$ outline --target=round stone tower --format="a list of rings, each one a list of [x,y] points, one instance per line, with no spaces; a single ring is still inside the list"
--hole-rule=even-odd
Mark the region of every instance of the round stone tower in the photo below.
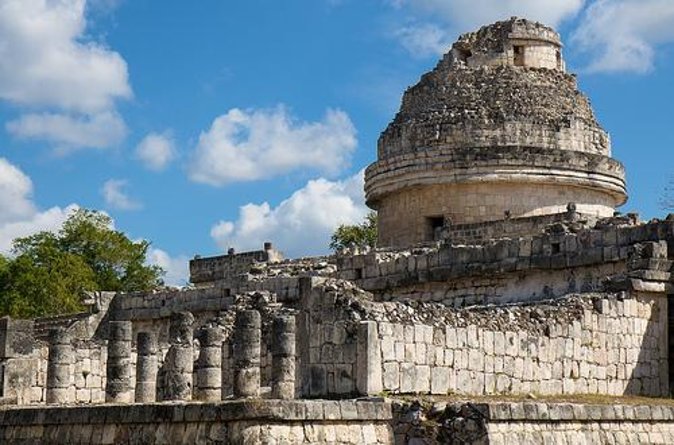
[[[611,158],[609,137],[596,120],[588,99],[578,90],[575,75],[566,74],[560,37],[552,28],[523,19],[513,18],[461,36],[433,70],[405,92],[400,110],[378,140],[378,160],[367,168],[365,182],[367,204],[378,212],[379,246],[403,247],[435,239],[444,225],[483,222],[565,212],[568,203],[575,202],[577,213],[608,217],[627,200],[623,165]]]

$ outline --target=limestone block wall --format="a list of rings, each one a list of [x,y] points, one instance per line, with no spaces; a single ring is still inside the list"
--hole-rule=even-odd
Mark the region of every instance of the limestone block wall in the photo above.
[[[383,291],[378,297],[383,301],[403,301],[410,299],[426,302],[437,302],[448,306],[463,307],[478,304],[504,304],[558,297],[573,292],[584,292],[601,291],[604,287],[607,277],[617,276],[626,272],[626,265],[623,261],[610,263],[578,267],[571,269],[539,270],[516,272],[491,276],[486,274],[452,280],[451,285],[438,280]]]
[[[274,249],[271,243],[265,243],[264,250],[237,253],[206,258],[195,258],[190,261],[190,281],[194,284],[198,286],[202,283],[207,283],[224,279],[233,279],[243,274],[247,273],[251,265],[258,262],[279,261],[283,259],[282,253]]]
[[[523,46],[523,62],[524,66],[542,68],[564,70],[564,63],[561,56],[561,51],[559,47],[548,43],[525,40],[517,40],[512,42],[513,45],[519,45]]]
[[[374,386],[393,393],[417,393],[473,395],[514,394],[594,394],[668,396],[667,302],[659,294],[639,294],[632,298],[623,299],[610,296],[591,299],[583,297],[560,303],[558,307],[506,308],[496,308],[464,313],[457,318],[459,324],[436,325],[382,322],[376,322],[376,337],[369,345],[368,355],[375,355],[371,362],[381,367],[381,384]],[[537,326],[524,324],[538,317],[543,321]],[[462,317],[471,321],[461,323]]]
[[[64,388],[63,403],[76,404],[103,403],[105,398],[108,332],[108,325],[104,321],[92,334],[91,319],[131,320],[131,352],[129,364],[129,378],[132,393],[135,380],[138,334],[142,332],[151,333],[157,338],[156,368],[162,367],[170,347],[170,315],[178,311],[194,310],[194,332],[204,326],[218,326],[225,333],[222,362],[223,380],[223,397],[231,395],[232,390],[231,381],[233,365],[231,354],[231,335],[236,310],[256,305],[262,308],[264,324],[262,333],[260,370],[262,386],[270,386],[272,379],[272,340],[271,323],[276,311],[280,309],[273,295],[264,291],[254,291],[238,295],[231,295],[222,288],[205,288],[201,289],[145,294],[118,294],[107,312],[90,314],[79,314],[71,319],[58,319],[70,338],[73,351],[67,358],[69,380]],[[2,345],[8,358],[0,358],[2,385],[1,398],[21,405],[46,403],[49,348],[47,339],[42,331],[56,323],[52,320],[37,331],[21,331],[22,321],[10,320],[17,329],[5,329],[3,335],[10,335],[12,339],[24,338],[21,342],[5,341]],[[193,341],[194,361],[199,357],[200,346],[195,337]],[[196,382],[197,367],[194,367],[193,382]]]
[[[417,404],[396,404],[394,408],[396,444],[409,444],[422,442],[441,443],[458,443],[475,445],[524,443],[534,445],[555,443],[570,444],[668,444],[674,442],[674,410],[667,404],[631,405],[623,403],[611,404],[590,403],[586,404],[545,401],[531,402],[469,403],[434,404],[431,409],[426,409]],[[417,419],[426,418],[423,423]]]
[[[376,303],[366,293],[334,280],[318,284],[304,295],[308,310],[301,314],[299,353],[303,372],[303,394],[315,396],[346,395],[355,388],[360,394],[378,394],[383,391],[402,394],[525,395],[594,394],[666,396],[669,392],[667,297],[661,293],[634,290],[629,292],[571,295],[561,299],[527,304],[456,309],[432,303]]]
[[[300,313],[298,317],[298,344],[299,370],[301,394],[306,397],[322,397],[330,395],[348,396],[357,393],[357,374],[359,364],[357,360],[358,336],[358,322],[352,310],[337,303],[341,296],[341,289],[325,287],[317,280],[305,279]]]
[[[442,218],[450,224],[464,224],[487,221],[503,220],[506,210],[514,218],[545,215],[565,212],[568,202],[576,202],[579,212],[598,217],[613,216],[616,202],[611,196],[599,190],[570,186],[562,187],[558,185],[544,184],[495,182],[489,183],[440,184],[417,188],[411,188],[386,196],[380,200],[377,208],[380,234],[379,243],[383,246],[396,246],[403,247],[435,240],[430,218]]]
[[[392,416],[390,403],[380,401],[286,401],[258,400],[215,403],[112,405],[88,407],[38,407],[14,409],[0,408],[0,442],[10,445],[31,443],[52,444],[193,444],[198,443],[243,445],[260,443],[271,444],[281,443],[304,444],[366,444],[370,445],[395,443],[390,423]]]
[[[483,27],[479,31],[463,34],[453,46],[454,58],[453,62],[465,62],[469,67],[503,65],[513,65],[564,70],[564,65],[560,54],[561,44],[560,36],[552,29],[538,23],[515,18],[505,21],[499,22]],[[525,49],[516,56],[513,50],[513,46],[519,46]],[[531,48],[531,52],[527,51]]]
[[[68,403],[76,404],[103,403],[105,399],[105,367],[107,356],[107,352],[103,343],[92,341],[76,341],[72,362],[70,366],[70,379],[67,394]],[[19,391],[17,403],[21,405],[46,403],[46,391],[48,356],[48,346],[44,343],[25,359],[30,361],[30,365],[21,369],[27,383]]]
[[[501,65],[518,66],[533,68],[557,69],[565,72],[565,65],[562,59],[559,45],[552,43],[543,41],[531,40],[525,38],[509,41],[503,51],[486,53],[478,53],[466,58],[465,62],[468,67],[474,68],[484,66],[497,66]],[[514,46],[521,47],[519,55],[515,51]]]
[[[115,298],[113,306],[117,320],[143,320],[164,319],[176,311],[189,311],[194,313],[207,312],[216,312],[222,310],[226,310],[234,304],[234,296],[230,289],[209,287],[201,289],[193,289],[147,293],[118,294]]]
[[[67,404],[96,404],[105,402],[106,369],[107,355],[106,342],[91,341],[89,342],[75,341],[73,362],[70,366],[70,379],[67,394]],[[16,382],[7,382],[10,387],[15,388],[11,395],[17,397],[18,405],[41,404],[46,403],[46,389],[48,358],[48,347],[44,345],[33,352],[31,356],[22,360],[30,362],[16,370],[25,381],[18,389]],[[272,377],[272,356],[269,331],[262,339],[262,351],[260,368],[262,386],[270,386]],[[130,359],[130,373],[129,380],[133,389],[136,376],[137,348],[137,332],[161,332],[162,325],[156,330],[148,324],[134,324],[133,347]],[[222,359],[223,383],[223,397],[231,396],[232,392],[231,381],[233,369],[232,358],[225,347],[225,354]],[[157,369],[161,368],[169,348],[166,337],[161,337],[157,353]],[[200,351],[198,343],[195,343],[194,357],[196,361]],[[197,382],[197,371],[195,367],[192,381]],[[232,341],[228,336],[225,341]],[[8,367],[9,372],[14,368]]]
[[[447,152],[469,148],[477,153],[487,147],[491,149],[508,149],[514,151],[521,147],[535,147],[556,152],[568,152],[610,155],[610,138],[604,131],[580,120],[569,122],[565,127],[557,128],[547,125],[522,122],[493,123],[487,127],[470,123],[438,124],[432,121],[419,123],[413,128],[402,127],[397,134],[383,136],[378,145],[379,161],[405,154],[411,154],[410,146],[443,148]],[[430,155],[433,150],[426,148]]]
[[[498,220],[477,223],[459,224],[453,224],[443,227],[440,238],[452,244],[478,244],[493,240],[508,238],[517,238],[542,234],[554,224],[576,224],[580,227],[587,229],[595,226],[598,218],[594,216],[573,211],[546,215],[540,215],[531,217],[505,218]]]
[[[674,237],[674,221],[655,221],[647,224],[631,225],[628,218],[619,218],[608,224],[599,225],[592,230],[543,234],[529,238],[505,239],[473,245],[447,245],[407,250],[391,250],[383,249],[360,255],[338,257],[339,277],[353,281],[360,287],[375,294],[378,299],[391,300],[410,298],[456,305],[469,304],[495,304],[545,298],[580,291],[584,292],[601,289],[606,278],[626,273],[630,254],[638,243],[658,241],[664,250],[648,264],[659,271],[660,280],[668,280],[670,264],[667,259],[666,241]]]

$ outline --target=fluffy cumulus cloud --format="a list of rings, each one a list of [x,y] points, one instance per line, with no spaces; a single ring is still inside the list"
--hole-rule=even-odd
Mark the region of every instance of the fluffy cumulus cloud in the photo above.
[[[674,3],[670,0],[599,0],[592,3],[587,9],[578,27],[573,34],[572,42],[591,54],[593,58],[588,67],[589,71],[629,71],[641,73],[647,72],[653,68],[655,50],[657,45],[674,41]]]
[[[39,138],[74,147],[91,146],[96,147],[114,145],[124,133],[124,124],[115,113],[115,102],[120,99],[130,98],[132,94],[128,79],[127,64],[120,55],[99,43],[87,39],[85,11],[87,4],[86,0],[1,0],[0,6],[0,99],[33,110],[48,110],[50,114],[29,114],[8,125],[8,129],[19,136]]]
[[[130,197],[127,192],[128,184],[128,180],[118,179],[111,179],[106,181],[101,189],[101,193],[105,201],[106,205],[114,209],[121,210],[139,210],[142,206],[140,202]]]
[[[332,176],[347,165],[351,155],[357,144],[355,128],[347,114],[339,110],[328,110],[322,120],[315,122],[302,122],[293,117],[284,105],[268,110],[249,110],[233,109],[215,119],[209,130],[201,134],[190,166],[190,176],[192,180],[217,186],[236,181],[246,181],[270,178],[298,169],[313,169]]]
[[[20,169],[10,163],[5,158],[0,158],[0,224],[23,219],[35,213],[35,208],[31,199],[33,189],[32,182],[28,176],[23,173]]]
[[[70,213],[78,208],[76,205],[72,204],[64,208],[56,207],[43,211],[39,211],[32,200],[33,185],[31,179],[17,167],[5,159],[0,157],[0,253],[6,254],[10,252],[13,240],[43,230],[57,230],[62,224]]]
[[[136,148],[136,156],[149,170],[159,171],[164,169],[175,157],[176,153],[175,144],[170,132],[162,133],[150,133],[140,142]]]
[[[172,286],[185,286],[189,280],[189,259],[187,256],[181,255],[174,257],[162,249],[151,247],[148,252],[146,263],[159,266],[166,272],[163,278],[166,284]]]
[[[53,141],[56,145],[60,154],[65,154],[73,150],[84,147],[91,148],[105,148],[123,141],[126,134],[126,126],[122,118],[116,112],[104,112],[99,114],[74,116],[63,114],[46,113],[42,114],[25,114],[18,119],[7,123],[6,128],[14,136],[25,139],[32,139]]]
[[[330,181],[323,178],[309,181],[304,187],[296,191],[288,198],[274,208],[266,202],[259,204],[250,203],[241,207],[237,221],[220,221],[212,227],[211,236],[223,251],[232,246],[240,251],[260,249],[264,241],[271,241],[287,255],[294,257],[327,253],[330,236],[338,225],[360,223],[369,211],[364,203],[363,188],[363,170],[353,176],[341,181]]]

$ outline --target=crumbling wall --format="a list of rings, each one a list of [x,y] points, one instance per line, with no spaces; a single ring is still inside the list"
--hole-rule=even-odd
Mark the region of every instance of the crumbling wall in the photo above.
[[[466,224],[453,224],[449,220],[442,229],[440,236],[442,240],[455,245],[462,245],[479,244],[491,240],[496,240],[506,238],[516,238],[539,235],[556,226],[567,224],[579,229],[595,227],[598,217],[591,215],[579,213],[574,203],[568,203],[566,212],[528,217],[510,218],[510,214],[504,214],[500,220]]]
[[[205,258],[195,257],[190,263],[190,281],[197,286],[206,285],[215,281],[224,280],[233,280],[246,273],[253,264],[261,262],[277,262],[283,260],[283,254],[272,247],[271,243],[265,242],[263,250],[239,253],[235,253],[232,248],[227,255]]]
[[[451,63],[471,67],[487,66],[510,65],[564,70],[564,64],[560,54],[561,44],[560,37],[554,30],[539,23],[517,18],[513,18],[509,20],[498,22],[481,28],[475,32],[463,34],[453,46]],[[523,47],[517,55],[514,46]]]
[[[398,403],[393,405],[395,444],[432,443],[457,443],[469,445],[504,445],[516,443],[539,444],[561,443],[570,444],[633,444],[669,444],[674,442],[674,412],[671,406],[656,403],[635,405],[622,403],[613,404],[591,403],[586,404],[548,401],[498,402],[471,403],[467,402],[416,402]]]
[[[356,394],[357,388],[357,380],[358,365],[357,359],[358,323],[360,319],[352,309],[339,303],[348,294],[363,293],[348,283],[331,280],[326,283],[323,279],[313,278],[304,278],[302,284],[300,312],[298,316],[298,348],[301,392],[304,397],[345,396]]]
[[[392,320],[399,318],[404,321],[381,321],[376,324],[377,339],[370,343],[370,354],[380,354],[382,390],[397,393],[464,394],[468,395],[517,394],[593,394],[665,396],[669,394],[668,376],[666,299],[656,294],[639,294],[631,298],[624,295],[581,295],[536,305],[454,311],[424,306],[392,306],[388,313]]]
[[[330,280],[315,285],[306,295],[307,305],[303,316],[305,344],[300,349],[304,378],[304,394],[313,396],[342,395],[355,388],[361,393],[376,394],[380,392],[481,395],[504,394],[594,394],[668,396],[667,299],[660,293],[633,290],[629,292],[570,295],[562,299],[526,304],[455,309],[432,303],[377,303],[367,294],[344,282]]]
[[[634,245],[645,242],[662,242],[665,250],[656,259],[662,279],[669,280],[665,240],[673,239],[674,221],[654,221],[647,224],[633,225],[632,218],[609,220],[590,229],[573,231],[562,223],[553,231],[536,236],[511,239],[491,240],[475,245],[457,245],[443,244],[433,247],[416,248],[408,250],[378,250],[363,254],[338,256],[338,277],[351,280],[363,289],[374,293],[379,300],[394,301],[411,298],[426,301],[442,302],[447,305],[494,304],[549,298],[579,291],[585,292],[602,290],[604,281],[609,277],[626,273],[628,261]]]

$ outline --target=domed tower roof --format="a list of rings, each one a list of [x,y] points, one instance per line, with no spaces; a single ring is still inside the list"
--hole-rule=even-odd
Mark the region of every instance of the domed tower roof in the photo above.
[[[379,211],[380,245],[403,246],[433,239],[434,226],[498,220],[506,213],[512,217],[523,217],[563,212],[569,202],[575,202],[579,212],[607,217],[626,200],[624,169],[620,163],[610,158],[610,139],[596,119],[588,99],[578,90],[575,76],[566,73],[559,35],[551,28],[523,19],[513,18],[461,36],[433,70],[405,92],[400,110],[382,134],[378,143],[378,160],[367,169],[365,186],[368,205]]]

